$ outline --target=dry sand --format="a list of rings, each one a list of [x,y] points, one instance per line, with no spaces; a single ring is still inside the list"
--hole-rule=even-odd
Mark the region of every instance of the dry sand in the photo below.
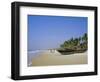
[[[56,65],[67,65],[80,64],[87,64],[88,63],[87,60],[87,52],[82,53],[78,53],[67,55],[62,55],[57,51],[51,53],[49,50],[44,51],[46,52],[40,53],[42,54],[37,57],[32,59],[32,66],[43,66]]]

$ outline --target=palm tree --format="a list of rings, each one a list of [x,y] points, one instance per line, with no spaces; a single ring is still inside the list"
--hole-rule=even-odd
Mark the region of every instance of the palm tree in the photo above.
[[[87,42],[87,33],[85,33],[82,38],[83,43],[84,42]]]
[[[82,45],[83,49],[87,49],[87,45],[88,41],[87,43],[88,38],[87,37],[87,33],[85,33],[82,38]]]
[[[81,37],[77,38],[73,38],[73,37],[70,39],[66,41],[62,44],[60,46],[61,48],[66,49],[75,49],[76,50],[87,49],[87,41],[88,37],[87,39],[87,33],[86,33]]]

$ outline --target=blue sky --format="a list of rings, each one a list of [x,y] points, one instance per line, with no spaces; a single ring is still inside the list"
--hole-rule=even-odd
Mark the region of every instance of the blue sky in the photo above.
[[[61,45],[64,41],[69,39],[73,37],[73,38],[81,36],[85,33],[87,33],[87,26],[88,22],[87,24],[88,20],[87,17],[77,17],[61,16],[45,16],[39,15],[41,16],[37,15],[28,15],[28,49],[29,51],[33,51],[39,49],[45,49],[56,48],[60,47],[60,43]]]

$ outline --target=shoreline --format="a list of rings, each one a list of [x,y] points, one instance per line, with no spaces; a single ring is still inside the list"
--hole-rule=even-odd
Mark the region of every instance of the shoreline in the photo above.
[[[45,50],[45,51],[39,54],[38,57],[33,57],[32,60],[31,64],[32,62],[32,64],[28,66],[47,66],[60,65],[70,65],[83,64],[87,64],[88,63],[87,60],[88,55],[87,57],[87,52],[82,53],[78,53],[67,55],[63,55],[56,50],[56,51],[51,53],[49,50]]]

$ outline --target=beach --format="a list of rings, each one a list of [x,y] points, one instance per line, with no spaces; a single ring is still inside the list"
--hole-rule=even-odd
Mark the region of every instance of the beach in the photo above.
[[[56,50],[54,52],[50,52],[50,50],[46,50],[44,51],[38,54],[40,55],[37,56],[32,58],[31,63],[30,67],[31,66],[47,66],[60,65],[69,65],[82,64],[87,64],[88,63],[87,58],[87,52],[82,53],[78,53],[67,55],[63,55]]]

